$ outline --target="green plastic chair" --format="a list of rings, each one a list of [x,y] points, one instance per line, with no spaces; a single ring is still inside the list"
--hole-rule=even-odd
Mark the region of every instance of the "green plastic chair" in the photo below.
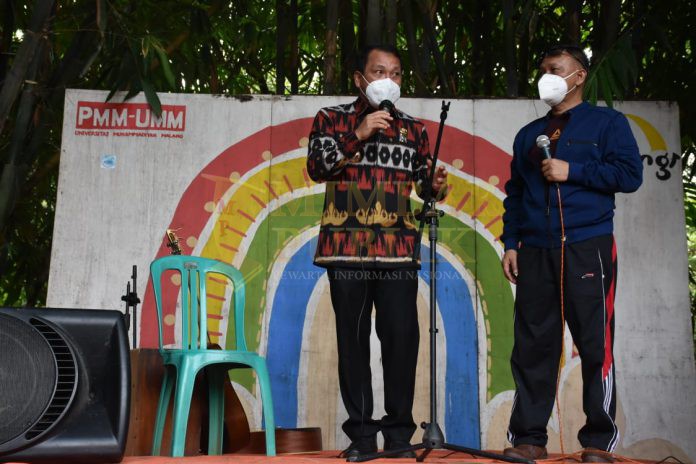
[[[275,456],[275,426],[270,383],[265,359],[255,352],[248,351],[245,338],[244,325],[245,288],[242,274],[232,266],[212,259],[181,255],[171,255],[154,260],[150,267],[157,309],[159,337],[159,350],[164,362],[165,370],[159,401],[153,440],[152,455],[159,455],[165,420],[173,388],[175,393],[172,428],[171,455],[176,458],[184,455],[187,424],[195,378],[200,369],[205,368],[209,379],[209,438],[208,451],[210,455],[221,455],[222,449],[224,410],[224,383],[229,381],[228,370],[236,368],[251,368],[255,370],[260,387],[265,426],[266,452],[267,456]],[[234,311],[230,311],[230,317],[234,316],[236,350],[209,349],[207,336],[206,279],[208,274],[217,274],[228,277],[234,287]],[[163,272],[168,270],[178,271],[181,276],[181,348],[163,348],[163,317],[161,291],[161,280]]]

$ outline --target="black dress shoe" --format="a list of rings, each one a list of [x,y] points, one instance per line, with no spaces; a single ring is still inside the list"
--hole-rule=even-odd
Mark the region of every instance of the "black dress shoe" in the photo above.
[[[405,450],[405,449],[413,446],[407,441],[391,441],[385,440],[384,451],[396,450],[400,449],[404,449],[405,451],[400,452],[400,453],[387,456],[384,458],[415,458],[416,454],[413,450]]]
[[[359,458],[365,455],[375,453],[377,452],[376,435],[371,435],[373,436],[362,437],[352,442],[349,447],[344,450],[339,454],[338,458],[345,458],[349,462],[354,462]]]

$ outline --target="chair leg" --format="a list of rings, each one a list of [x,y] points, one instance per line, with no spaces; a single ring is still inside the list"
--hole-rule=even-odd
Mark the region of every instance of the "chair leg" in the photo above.
[[[152,448],[152,456],[159,456],[161,451],[161,445],[165,422],[172,391],[172,389],[176,376],[176,371],[174,367],[168,366],[164,366],[164,372],[161,390],[159,398],[156,418],[154,428]]]
[[[267,456],[276,456],[275,430],[274,413],[270,381],[266,365],[264,359],[255,366],[255,368],[260,387],[265,426],[266,448]]]
[[[186,438],[187,425],[193,389],[197,372],[193,365],[185,359],[179,369],[176,386],[175,398],[172,427],[171,457],[182,457],[184,454]]]
[[[229,380],[227,376],[227,370],[218,366],[208,366],[206,373],[208,377],[209,389],[209,422],[208,455],[221,455],[222,453],[224,422],[224,382]]]

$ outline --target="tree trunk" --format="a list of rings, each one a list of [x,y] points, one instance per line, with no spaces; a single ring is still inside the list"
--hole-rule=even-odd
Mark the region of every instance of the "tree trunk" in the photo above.
[[[514,0],[503,0],[504,53],[505,61],[504,61],[506,77],[506,96],[511,97],[518,97],[518,83],[516,57],[516,43],[514,31],[515,27],[513,19]]]
[[[386,36],[386,43],[393,46],[396,46],[397,14],[397,0],[386,0],[385,11],[386,26],[385,30]]]
[[[601,2],[601,12],[600,16],[602,19],[602,43],[601,50],[604,53],[615,43],[618,37],[620,28],[620,12],[621,4],[620,0],[605,0]]]
[[[471,31],[471,39],[472,45],[470,66],[472,70],[471,89],[472,95],[482,95],[484,75],[487,70],[485,67],[485,55],[488,50],[483,39],[484,34],[483,29],[487,26],[483,20],[485,6],[483,5],[488,0],[476,0],[473,8],[474,16]]]
[[[0,6],[0,14],[3,19],[2,22],[2,35],[0,38],[0,84],[4,81],[6,76],[10,53],[10,49],[12,42],[12,37],[15,30],[15,14],[12,0],[4,0]]]
[[[636,26],[633,29],[631,38],[633,50],[635,51],[636,57],[640,57],[645,56],[646,52],[645,34],[646,18],[648,12],[648,8],[645,0],[636,0],[635,13],[633,20]],[[646,66],[643,60],[637,59],[637,76],[644,76]],[[636,90],[635,86],[626,93],[627,100],[636,95],[635,94]]]
[[[276,0],[276,93],[281,95],[285,93],[285,78],[286,74],[285,69],[285,55],[287,34],[288,34],[286,23],[287,19],[287,9],[285,0]]]
[[[328,0],[326,10],[327,17],[325,44],[324,79],[323,93],[326,95],[332,95],[336,93],[336,64],[337,42],[338,14],[338,0]]]
[[[565,0],[565,6],[567,22],[567,27],[565,37],[565,41],[570,44],[580,45],[580,36],[581,14],[581,0]]]
[[[491,45],[493,44],[492,35],[492,31],[496,28],[495,21],[495,16],[491,14],[491,4],[487,1],[481,1],[482,14],[481,18],[482,24],[482,34],[483,38],[482,43],[483,48],[482,57],[483,71],[484,69],[483,80],[483,90],[485,96],[493,95],[493,57],[494,51]]]
[[[619,27],[620,0],[604,0],[595,5],[595,11],[598,15],[597,26],[592,32],[594,36],[593,61],[598,62],[605,55],[607,51],[617,40],[619,31]]]
[[[291,90],[291,94],[297,94],[299,91],[299,55],[298,32],[297,26],[298,24],[298,17],[297,0],[290,0],[290,7],[288,12],[289,24],[289,31],[288,38],[290,42],[290,72],[289,77]]]
[[[434,26],[426,4],[421,0],[417,0],[420,7],[420,10],[423,18],[425,35],[428,39],[429,48],[433,56],[436,66],[442,91],[445,96],[450,96],[452,95],[447,78],[443,59],[439,47]]]
[[[421,66],[421,62],[419,54],[419,46],[416,37],[411,0],[401,0],[400,5],[404,23],[409,57],[413,71],[415,83],[416,96],[422,97],[429,94],[425,74]]]
[[[366,31],[365,36],[367,45],[381,44],[381,35],[380,31],[381,21],[381,13],[380,0],[367,0],[367,10]]]
[[[339,79],[341,83],[341,94],[351,94],[353,88],[352,77],[355,59],[355,39],[354,22],[352,0],[340,0],[340,33],[341,55],[341,63],[343,72]]]
[[[33,57],[24,75],[25,84],[19,100],[16,116],[8,150],[0,178],[0,231],[4,231],[8,218],[13,210],[22,185],[25,180],[30,164],[25,152],[25,143],[34,128],[34,119],[38,96],[37,83],[40,64],[43,59],[49,43],[45,40],[40,40]]]
[[[458,21],[451,15],[446,15],[443,20],[443,28],[445,32],[443,60],[444,62],[445,73],[447,77],[449,86],[455,96],[457,93],[457,86],[455,68],[455,55],[457,34],[459,27]]]
[[[529,89],[529,80],[530,60],[531,58],[529,52],[529,33],[525,31],[519,40],[518,59],[518,96],[530,96],[528,89]]]
[[[44,40],[43,34],[51,19],[54,4],[54,0],[37,0],[34,6],[29,28],[25,32],[23,40],[15,57],[12,67],[3,81],[0,91],[0,134],[1,134],[12,107],[21,90],[27,71],[41,41]]]

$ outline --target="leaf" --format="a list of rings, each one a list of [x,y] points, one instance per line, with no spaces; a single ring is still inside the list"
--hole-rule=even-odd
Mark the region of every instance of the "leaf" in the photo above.
[[[595,69],[592,69],[589,74],[586,84],[584,88],[584,98],[594,105],[596,105],[598,97],[597,92],[598,85],[597,82],[597,73]]]
[[[618,38],[616,42],[609,48],[601,59],[592,66],[585,89],[585,95],[591,102],[596,103],[597,93],[601,89],[601,96],[606,102],[609,107],[613,106],[614,98],[623,99],[625,94],[633,90],[637,68],[635,53],[631,45],[631,35],[627,33]]]
[[[616,78],[617,78],[623,89],[627,89],[632,86],[630,64],[625,54],[623,53],[618,53],[615,58],[615,60],[613,63],[612,70]]]
[[[159,98],[152,85],[149,81],[144,78],[141,78],[140,81],[143,90],[147,101],[153,111],[157,117],[160,117],[162,112],[161,103]]]
[[[600,68],[598,75],[598,82],[601,89],[601,93],[604,100],[609,107],[613,107],[613,103],[612,92],[611,86],[609,78],[610,74],[605,68]]]
[[[169,84],[170,88],[174,89],[176,84],[175,83],[175,77],[171,69],[168,57],[163,47],[158,43],[154,48],[157,54],[160,63],[162,67],[163,72],[168,84]]]

